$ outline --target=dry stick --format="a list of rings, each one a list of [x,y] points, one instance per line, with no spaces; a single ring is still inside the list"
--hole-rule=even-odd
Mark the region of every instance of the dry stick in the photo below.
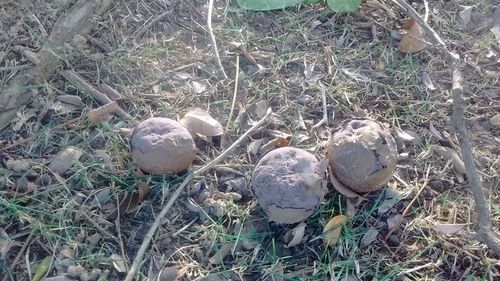
[[[466,131],[463,104],[463,89],[461,84],[462,78],[459,68],[459,64],[460,60],[457,54],[450,51],[444,42],[440,37],[409,4],[402,0],[391,0],[404,9],[431,37],[436,44],[436,47],[445,58],[451,69],[452,79],[452,92],[453,100],[451,121],[458,138],[459,144],[461,150],[469,185],[475,201],[475,210],[477,218],[475,238],[479,241],[487,245],[496,255],[500,257],[500,240],[493,230],[491,222],[491,217],[481,181],[477,171],[469,139]]]
[[[61,75],[65,78],[74,86],[78,89],[94,97],[97,101],[103,105],[105,105],[113,101],[106,95],[102,93],[90,84],[81,76],[73,70],[66,70],[61,72]],[[117,107],[114,111],[117,115],[125,119],[132,119],[132,117],[121,108]]]
[[[397,228],[399,228],[400,224],[401,224],[403,219],[406,215],[411,207],[424,189],[427,185],[429,180],[428,181],[428,177],[430,172],[430,165],[427,169],[427,170],[424,182],[421,187],[418,191],[417,193],[404,210],[402,214],[396,223],[393,228],[391,228],[384,238],[387,242],[388,239]]]
[[[321,120],[315,125],[311,128],[317,128],[326,123],[328,123],[327,100],[326,102],[326,90],[324,85],[320,82],[319,83],[321,96],[322,100],[323,112],[323,116]]]
[[[213,32],[212,25],[212,16],[214,0],[209,0],[208,12],[207,19],[207,25],[208,29],[211,39],[214,50],[217,60],[219,66],[222,72],[225,79],[228,79],[228,77],[222,65],[222,64],[219,53],[215,36]]]
[[[237,55],[236,64],[235,85],[234,83],[234,85],[233,98],[231,106],[230,115],[229,113],[228,120],[226,126],[226,131],[228,131],[234,110],[235,106],[237,93],[238,89],[239,73],[239,55]]]
[[[137,40],[143,37],[150,27],[156,23],[165,19],[170,15],[172,15],[172,11],[171,10],[161,14],[146,24],[136,33],[135,38]]]
[[[265,116],[242,135],[228,148],[213,160],[192,173],[189,173],[172,195],[172,196],[158,215],[145,237],[141,245],[126,277],[124,281],[132,281],[136,274],[142,261],[142,259],[157,229],[168,212],[184,189],[194,177],[202,174],[213,167],[215,165],[222,160],[254,131],[263,125],[266,120],[268,119],[272,112],[273,111],[269,108]]]
[[[10,266],[9,269],[11,273],[13,272],[22,255],[23,255],[27,248],[31,243],[33,237],[34,231],[32,230],[29,235],[21,249],[16,256],[14,260]],[[7,273],[8,272],[5,272],[6,274],[2,280],[3,281],[7,281],[8,276]]]

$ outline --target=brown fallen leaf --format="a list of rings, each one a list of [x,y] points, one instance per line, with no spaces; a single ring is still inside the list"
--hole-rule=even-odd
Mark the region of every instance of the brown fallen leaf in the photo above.
[[[466,224],[437,224],[432,226],[432,229],[437,232],[443,234],[453,234],[460,231],[466,227],[468,225]]]
[[[195,109],[188,111],[180,121],[181,124],[186,128],[193,134],[198,134],[209,137],[212,136],[219,136],[223,134],[224,130],[221,124],[210,115],[206,110],[195,108]]]
[[[459,172],[463,174],[465,174],[465,167],[464,163],[461,159],[457,152],[451,148],[446,147],[438,145],[431,145],[430,147],[432,151],[433,151],[446,160],[451,162],[452,163],[454,168]]]
[[[335,246],[340,236],[342,228],[342,225],[347,221],[348,217],[344,215],[338,215],[334,217],[330,219],[330,220],[325,226],[323,230],[324,239],[327,246]]]
[[[278,148],[288,146],[289,142],[287,138],[281,137],[277,137],[275,140],[275,148]]]
[[[57,154],[52,160],[48,168],[54,173],[61,175],[70,169],[80,158],[83,152],[81,149],[71,146],[66,148]]]
[[[426,41],[424,40],[424,36],[423,31],[419,24],[414,21],[415,20],[411,20],[404,24],[408,26],[408,32],[404,35],[399,44],[398,47],[399,50],[404,53],[415,53],[425,49],[426,45]]]
[[[144,200],[150,190],[150,188],[148,184],[144,182],[139,182],[137,187],[138,191],[130,192],[126,192],[119,194],[119,209],[121,214],[133,212]]]
[[[93,124],[98,124],[102,122],[109,121],[112,116],[113,113],[119,109],[119,108],[118,104],[114,101],[110,102],[97,108],[89,112],[87,116],[89,121]]]

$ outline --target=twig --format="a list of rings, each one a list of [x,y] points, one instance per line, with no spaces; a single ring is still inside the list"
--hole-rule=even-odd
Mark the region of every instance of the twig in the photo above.
[[[452,92],[453,100],[451,121],[458,138],[459,144],[461,150],[469,185],[475,201],[475,210],[477,218],[475,238],[479,241],[487,245],[496,255],[500,257],[500,240],[493,228],[491,222],[491,216],[486,199],[481,181],[477,171],[469,139],[466,131],[463,105],[464,101],[463,99],[462,76],[459,67],[460,60],[458,55],[450,51],[444,42],[440,37],[409,4],[402,0],[391,0],[404,9],[431,37],[436,44],[436,48],[440,51],[450,66],[452,79]]]
[[[235,82],[234,86],[233,97],[230,112],[226,126],[226,130],[227,132],[231,122],[231,121],[235,106],[237,93],[238,89],[239,73],[239,55],[237,55],[236,60],[236,67]]]
[[[210,162],[193,172],[189,173],[173,194],[156,218],[153,224],[145,236],[141,245],[126,277],[124,281],[132,281],[136,274],[142,261],[142,259],[157,229],[161,224],[163,219],[181,193],[193,178],[202,174],[210,169],[227,156],[243,141],[254,131],[265,123],[273,111],[269,108],[265,116],[255,124],[247,131],[242,135],[228,148],[217,157]]]
[[[404,210],[402,214],[396,223],[393,228],[391,228],[384,238],[387,242],[388,239],[396,229],[398,229],[403,219],[407,214],[409,210],[421,193],[427,185],[429,180],[428,181],[428,177],[430,172],[430,166],[429,166],[426,173],[425,177],[424,182],[414,197],[407,206]]]
[[[423,0],[424,4],[424,12],[425,10],[424,18],[423,18],[426,23],[428,22],[429,12],[429,6],[427,0]]]
[[[326,98],[326,89],[324,85],[320,82],[319,83],[319,88],[322,100],[323,113],[323,117],[322,118],[319,122],[312,127],[313,128],[317,128],[321,126],[326,123],[327,125],[328,121],[327,103]]]
[[[214,0],[209,0],[208,8],[207,23],[208,31],[209,31],[213,47],[216,57],[218,64],[225,79],[229,79],[223,67],[220,57],[219,53],[215,36],[213,32],[212,25],[212,16]]]
[[[81,75],[72,70],[65,70],[60,73],[67,80],[74,86],[79,90],[88,94],[95,98],[98,102],[104,105],[112,103],[112,100],[106,95],[102,93],[85,80]],[[132,119],[132,117],[122,109],[117,106],[114,112],[119,116],[125,119]]]
[[[17,264],[29,245],[30,245],[33,237],[34,231],[32,230],[29,235],[21,249],[16,256],[9,268],[9,271],[12,273],[14,270]],[[6,274],[2,280],[2,281],[6,281],[8,277],[7,271]]]
[[[136,41],[137,40],[143,37],[150,27],[156,23],[165,19],[170,15],[172,15],[172,11],[170,10],[159,15],[148,23],[143,26],[140,30],[138,30],[135,36]]]

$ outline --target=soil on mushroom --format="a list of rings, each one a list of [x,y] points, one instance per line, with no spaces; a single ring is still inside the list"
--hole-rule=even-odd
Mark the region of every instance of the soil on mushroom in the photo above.
[[[454,148],[455,142],[449,122],[449,79],[446,64],[430,49],[411,55],[399,54],[394,34],[404,22],[404,16],[391,6],[391,11],[363,4],[359,12],[335,15],[319,4],[269,12],[247,12],[236,8],[234,1],[216,1],[213,23],[224,66],[230,79],[222,82],[206,27],[207,1],[148,1],[119,1],[102,17],[96,19],[89,37],[74,39],[65,46],[74,54],[61,65],[61,69],[74,69],[93,85],[108,84],[124,95],[119,104],[136,119],[130,122],[116,118],[93,127],[85,121],[86,114],[100,105],[92,98],[78,91],[57,73],[47,83],[30,88],[31,102],[20,110],[10,126],[0,132],[0,274],[8,280],[31,280],[28,275],[45,256],[57,257],[48,277],[66,275],[69,265],[82,270],[73,279],[81,279],[94,271],[110,280],[123,280],[124,273],[112,255],[119,255],[130,265],[147,231],[183,175],[150,177],[137,174],[124,137],[119,131],[152,116],[162,116],[178,120],[192,107],[207,109],[224,126],[228,118],[236,73],[236,56],[240,56],[238,90],[233,124],[228,127],[228,135],[220,139],[197,139],[198,157],[193,165],[199,166],[214,158],[256,120],[252,113],[237,115],[259,101],[266,100],[276,114],[268,125],[251,136],[250,142],[262,139],[263,146],[280,137],[319,156],[324,156],[330,132],[347,120],[368,117],[400,127],[417,135],[421,142],[407,143],[398,152],[408,153],[409,157],[399,162],[396,172],[399,180],[391,179],[385,189],[368,194],[366,202],[349,202],[332,189],[316,212],[308,219],[302,243],[287,249],[283,237],[293,227],[270,223],[249,192],[249,183],[253,168],[265,150],[249,153],[246,145],[237,150],[218,168],[195,180],[176,203],[155,236],[140,269],[144,277],[174,263],[182,274],[181,280],[326,280],[358,277],[363,280],[391,280],[437,278],[448,280],[498,279],[499,262],[485,246],[459,235],[441,235],[432,230],[433,223],[474,223],[473,205],[465,182],[459,181],[446,161],[426,151],[430,143]],[[499,146],[500,131],[489,122],[498,111],[499,72],[496,61],[500,55],[494,37],[481,23],[489,19],[493,1],[458,3],[454,1],[428,1],[432,11],[430,20],[451,46],[467,59],[465,83],[468,125],[496,227],[500,227]],[[23,47],[36,52],[43,44],[57,19],[74,1],[7,1],[0,6],[0,77],[2,87],[16,72],[31,66]],[[427,165],[431,166],[429,183],[401,225],[387,241],[382,240],[389,223],[408,205],[408,200],[395,200],[393,205],[385,199],[390,190],[402,192],[417,188],[422,184]],[[324,224],[333,216],[354,206],[358,213],[347,222],[336,248],[326,250],[321,239]],[[80,148],[83,154],[67,173],[56,177],[47,169],[52,157],[69,146]],[[138,191],[138,180],[147,183],[152,190],[141,204],[123,208],[128,211],[112,219],[109,215],[116,209],[117,200]],[[329,116],[328,128],[311,129],[323,115],[317,80],[326,85]],[[461,5],[474,5],[474,27],[469,33],[459,28]],[[372,228],[380,233],[365,249],[360,247],[360,239]],[[70,105],[57,98],[63,94],[76,95],[83,99],[80,105]],[[429,75],[437,90],[429,90],[422,82],[422,71]],[[141,30],[165,11],[170,14],[148,27],[143,35]],[[37,185],[47,174],[53,178],[49,186]],[[222,259],[214,258],[222,249],[226,252]]]

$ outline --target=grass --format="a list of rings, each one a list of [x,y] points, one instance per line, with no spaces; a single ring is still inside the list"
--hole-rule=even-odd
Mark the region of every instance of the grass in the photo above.
[[[194,106],[208,109],[224,126],[227,121],[233,93],[236,55],[240,55],[240,78],[236,102],[246,108],[262,99],[268,101],[276,114],[266,128],[289,134],[303,134],[309,137],[300,147],[315,150],[320,157],[325,152],[322,143],[330,132],[309,128],[322,118],[321,99],[317,83],[304,78],[304,64],[315,64],[314,72],[326,87],[331,131],[347,120],[357,118],[358,109],[366,110],[368,117],[417,132],[424,143],[421,147],[406,144],[412,150],[410,160],[399,165],[397,174],[407,185],[391,179],[389,187],[400,191],[420,187],[424,178],[424,166],[431,165],[430,183],[413,205],[401,225],[387,241],[383,239],[388,230],[387,220],[402,212],[412,197],[398,201],[385,214],[379,215],[379,209],[386,199],[383,191],[370,194],[344,226],[337,247],[325,247],[321,238],[323,227],[330,218],[346,212],[347,200],[333,190],[308,220],[303,242],[295,247],[286,248],[282,236],[294,226],[267,223],[263,212],[252,197],[237,201],[222,198],[214,201],[222,207],[222,214],[206,207],[204,215],[189,208],[187,193],[180,198],[166,217],[144,259],[141,275],[146,278],[150,262],[173,263],[184,273],[180,280],[338,280],[356,276],[362,280],[492,280],[500,265],[484,246],[465,236],[439,234],[431,229],[437,223],[474,223],[475,216],[471,199],[465,184],[459,184],[447,163],[428,151],[429,145],[441,144],[427,132],[431,121],[438,130],[449,133],[449,73],[444,63],[430,48],[418,54],[404,55],[398,52],[389,31],[400,25],[400,21],[390,19],[363,6],[360,12],[347,15],[334,15],[317,5],[283,11],[257,13],[235,10],[232,2],[219,2],[213,22],[224,65],[231,79],[222,82],[204,26],[206,10],[192,1],[181,1],[169,22],[174,28],[168,32],[158,23],[138,42],[125,39],[144,24],[133,19],[149,18],[151,12],[162,12],[152,1],[145,1],[132,7],[125,2],[116,3],[108,18],[100,19],[100,28],[92,36],[112,46],[113,52],[106,53],[101,61],[93,59],[92,54],[100,51],[90,44],[88,52],[81,52],[66,65],[76,69],[94,85],[104,82],[119,90],[126,97],[120,103],[136,119],[129,123],[115,118],[112,122],[91,126],[83,120],[70,121],[98,106],[92,98],[83,97],[84,107],[67,115],[57,111],[41,123],[32,140],[3,152],[2,158],[29,159],[38,164],[23,172],[0,170],[0,185],[20,194],[14,196],[0,195],[0,225],[15,243],[1,262],[0,267],[6,273],[23,245],[29,245],[12,270],[13,280],[28,280],[27,267],[33,268],[45,256],[59,256],[64,246],[74,250],[73,262],[89,271],[99,269],[102,280],[122,280],[124,275],[113,268],[110,254],[119,254],[132,261],[146,231],[183,176],[137,176],[128,151],[126,138],[119,133],[121,128],[130,127],[137,121],[160,114],[177,119]],[[499,82],[487,59],[494,37],[490,34],[471,34],[457,28],[457,15],[445,12],[459,9],[455,3],[432,2],[431,22],[441,35],[472,64],[492,72],[482,76],[478,70],[466,71],[465,85],[476,104],[468,103],[467,114],[472,119],[485,117],[495,111],[488,102],[476,97]],[[493,174],[498,163],[493,131],[476,131],[471,127],[475,153],[491,158],[481,170],[488,192],[494,223],[499,227],[498,175]],[[68,174],[52,178],[51,187],[28,189],[19,188],[19,177],[34,183],[39,174],[48,173],[47,166],[53,155],[70,145],[81,149],[85,152]],[[146,200],[132,212],[111,219],[108,214],[119,196],[135,191],[139,181],[147,182],[151,190]],[[51,104],[57,92],[81,95],[58,76],[46,87],[37,88],[46,104]],[[248,184],[253,169],[244,146],[223,163],[243,173]],[[232,44],[240,42],[247,52],[264,51],[272,53],[272,57],[255,60],[266,68],[253,74],[250,70],[252,63]],[[205,143],[196,165],[207,162],[225,148]],[[213,188],[225,193],[227,187],[216,173],[210,172],[202,177]],[[33,117],[23,127],[23,134],[11,132],[7,141],[17,141],[31,135]],[[218,264],[211,264],[208,260],[229,243],[232,251]],[[37,27],[29,25],[26,34],[35,45],[45,40]],[[380,235],[363,249],[359,242],[370,228],[378,230]],[[224,144],[229,145],[244,129],[232,123]],[[209,85],[204,93],[194,94],[190,87],[191,81],[206,81]],[[102,150],[111,158],[114,171],[94,156],[95,150]],[[422,84],[422,71],[428,72],[438,90],[430,91]],[[371,29],[354,23],[369,22],[377,21],[378,42],[372,40]],[[101,206],[90,205],[99,192],[109,188],[110,192]],[[251,138],[271,140],[264,128]],[[302,129],[296,120],[298,109],[309,129]],[[477,10],[486,13],[488,4],[478,3]],[[259,219],[259,230],[246,224]],[[298,101],[307,94],[311,100],[302,104]],[[57,8],[63,9],[67,2],[59,0]],[[90,238],[100,236],[99,242],[93,245]],[[237,225],[248,225],[249,233]],[[322,23],[313,28],[311,24],[317,20]],[[176,75],[184,75],[187,79],[175,79]],[[48,276],[58,274],[53,269]],[[233,120],[239,110],[237,105]]]

